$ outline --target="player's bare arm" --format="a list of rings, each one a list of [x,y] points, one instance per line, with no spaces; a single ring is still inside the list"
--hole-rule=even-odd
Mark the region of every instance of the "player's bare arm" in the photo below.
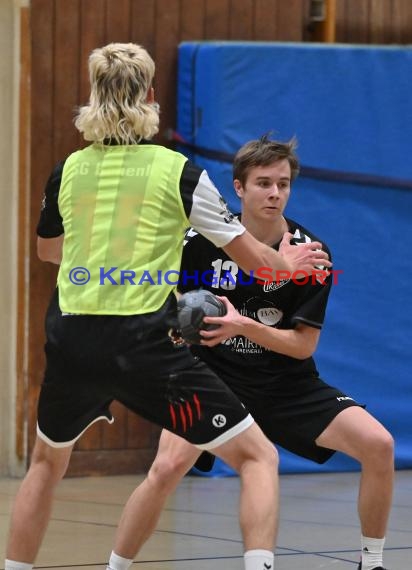
[[[243,336],[260,345],[272,351],[298,359],[305,359],[310,357],[315,352],[320,335],[319,329],[302,324],[293,329],[283,330],[270,327],[240,314],[226,297],[219,297],[225,304],[228,313],[223,317],[205,317],[204,322],[206,323],[219,325],[219,328],[209,331],[202,330],[200,333],[203,338],[202,344],[211,347],[218,345],[225,340],[234,336]]]
[[[328,268],[332,266],[327,253],[321,250],[321,244],[318,242],[312,242],[300,245],[298,246],[285,244],[280,253],[255,239],[249,232],[245,231],[242,235],[238,236],[223,248],[227,255],[233,259],[243,270],[249,273],[263,267],[268,267],[275,271],[286,271],[292,274],[297,270],[309,273],[313,271],[319,265]],[[292,236],[290,233],[289,241]]]
[[[37,237],[37,252],[38,256],[41,261],[47,261],[55,264],[60,265],[62,257],[62,250],[63,244],[64,234],[54,238],[45,238]]]

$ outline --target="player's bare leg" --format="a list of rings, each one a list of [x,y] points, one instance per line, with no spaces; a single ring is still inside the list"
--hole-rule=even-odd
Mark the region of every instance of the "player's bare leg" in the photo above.
[[[10,560],[32,564],[36,557],[46,530],[50,518],[55,488],[66,472],[73,446],[62,448],[53,448],[37,437],[33,452],[30,467],[20,487],[15,499],[11,520],[8,543],[5,557]]]
[[[170,494],[174,491],[181,479],[193,465],[201,452],[185,440],[172,434],[166,430],[163,430],[160,438],[158,451],[155,459],[144,481],[137,487],[128,500],[124,508],[116,534],[114,552],[125,559],[133,559],[145,542],[151,535],[156,527],[166,500]]]
[[[350,407],[339,414],[317,439],[317,444],[326,447],[340,451],[358,460],[362,466],[358,503],[358,509],[363,540],[367,537],[376,543],[377,553],[376,562],[372,562],[372,568],[382,566],[382,551],[392,500],[394,477],[394,445],[392,436],[379,422],[363,409],[359,407]],[[367,553],[363,553],[362,558],[362,570],[368,570]]]
[[[245,550],[245,561],[247,570],[263,566],[262,561],[273,561],[273,550],[277,534],[278,514],[278,460],[277,453],[273,446],[263,435],[257,425],[253,424],[249,429],[212,451],[238,471],[241,479],[240,522]],[[114,549],[109,566],[117,570],[128,567],[144,543],[154,531],[166,499],[196,460],[201,452],[182,439],[164,430],[161,436],[158,454],[146,478],[129,499],[123,512],[116,536]]]
[[[259,427],[255,422],[252,426],[225,444],[213,450],[214,454],[221,458],[239,473],[241,481],[240,512],[240,522],[245,550],[258,549],[273,550],[277,536],[278,522],[279,482],[278,477],[278,455],[272,443],[264,437]]]

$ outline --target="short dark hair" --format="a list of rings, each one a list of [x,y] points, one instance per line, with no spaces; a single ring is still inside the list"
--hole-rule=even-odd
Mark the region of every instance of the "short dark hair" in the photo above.
[[[259,166],[268,166],[275,162],[286,159],[289,162],[291,170],[291,181],[295,180],[299,173],[299,162],[295,150],[297,146],[297,141],[294,136],[289,142],[282,142],[270,140],[268,134],[264,134],[260,139],[249,141],[239,149],[235,156],[233,163],[233,179],[239,180],[242,185],[245,183],[250,169]]]

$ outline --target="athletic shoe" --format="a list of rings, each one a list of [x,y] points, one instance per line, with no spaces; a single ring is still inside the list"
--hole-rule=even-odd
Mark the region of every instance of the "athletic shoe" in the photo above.
[[[376,567],[372,570],[387,570],[381,566],[380,567]],[[358,566],[358,570],[362,570],[362,563],[360,562]]]

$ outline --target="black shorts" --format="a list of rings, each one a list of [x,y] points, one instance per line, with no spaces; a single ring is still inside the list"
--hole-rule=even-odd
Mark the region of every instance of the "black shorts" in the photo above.
[[[325,463],[336,451],[318,446],[315,441],[318,437],[338,414],[345,409],[359,404],[339,390],[327,384],[315,374],[309,377],[297,378],[290,378],[283,386],[267,392],[247,390],[243,390],[237,386],[232,388],[248,409],[261,429],[272,442],[281,446],[291,452],[319,463]]]
[[[100,419],[113,420],[109,408],[112,401],[116,400],[143,417],[175,433],[203,449],[211,449],[225,442],[251,425],[253,420],[244,407],[227,386],[203,363],[194,358],[186,346],[176,346],[168,335],[169,329],[176,326],[176,301],[174,295],[170,295],[164,306],[158,312],[145,315],[121,316],[63,315],[59,309],[57,290],[46,315],[46,369],[38,405],[38,435],[50,445],[61,447],[73,444],[90,425]]]
[[[227,383],[246,407],[267,437],[274,443],[295,454],[321,464],[326,462],[336,451],[318,446],[315,441],[336,416],[343,410],[349,407],[361,405],[339,390],[327,384],[321,379],[315,375],[298,378],[285,378],[281,384],[277,379],[266,387],[254,387],[252,381],[246,385],[234,382],[232,377],[219,373],[220,377]],[[201,470],[207,471],[212,468],[214,459],[210,455],[202,454],[195,466]]]

